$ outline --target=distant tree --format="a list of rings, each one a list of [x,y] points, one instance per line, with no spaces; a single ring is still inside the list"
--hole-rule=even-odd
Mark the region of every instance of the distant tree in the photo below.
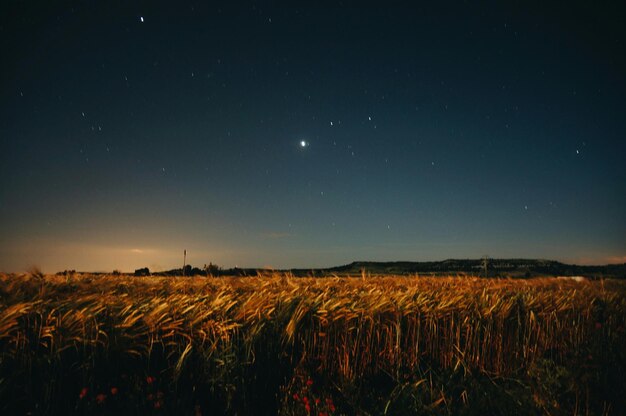
[[[219,274],[220,269],[221,268],[216,265],[210,262],[208,266],[205,264],[203,269],[204,269],[205,274],[208,276],[215,276]]]
[[[145,267],[147,268],[136,269],[134,273],[135,276],[150,276],[150,272],[149,268]]]

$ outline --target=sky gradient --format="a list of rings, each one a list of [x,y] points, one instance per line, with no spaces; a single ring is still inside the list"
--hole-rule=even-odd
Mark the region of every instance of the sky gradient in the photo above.
[[[381,7],[348,2],[327,6],[218,2],[135,2],[86,2],[7,2],[1,6],[0,42],[3,59],[0,94],[0,271],[20,271],[36,264],[47,272],[71,269],[90,271],[131,270],[146,266],[157,271],[181,266],[183,249],[188,249],[188,263],[198,266],[211,262],[226,267],[325,267],[361,260],[440,260],[448,258],[507,257],[542,258],[589,264],[626,262],[626,27],[624,5],[568,4],[568,8],[487,3],[479,6],[457,2]]]

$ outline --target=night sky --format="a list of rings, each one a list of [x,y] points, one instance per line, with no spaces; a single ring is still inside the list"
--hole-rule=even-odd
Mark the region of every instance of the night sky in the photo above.
[[[509,257],[542,258],[588,264],[626,262],[626,16],[622,2],[563,3],[562,7],[509,2],[487,3],[436,2],[421,6],[331,2],[327,4],[211,2],[3,1],[0,7],[1,68],[0,91],[0,271],[20,271],[36,264],[48,273],[66,269],[97,271],[149,267],[153,270],[181,267],[185,248],[188,263],[198,266],[211,262],[226,267],[325,267],[361,260],[442,260],[448,258]]]

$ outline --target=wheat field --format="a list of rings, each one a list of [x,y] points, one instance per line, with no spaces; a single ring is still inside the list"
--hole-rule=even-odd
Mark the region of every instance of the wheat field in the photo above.
[[[64,275],[4,275],[0,275],[0,409],[6,414],[111,414],[115,413],[214,414],[623,414],[626,366],[626,281],[577,281],[548,278],[524,280],[410,276],[301,278],[278,274],[254,277],[142,277],[76,274]]]

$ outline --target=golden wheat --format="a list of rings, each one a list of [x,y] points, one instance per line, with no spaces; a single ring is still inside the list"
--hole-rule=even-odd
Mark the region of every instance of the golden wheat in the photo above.
[[[513,280],[492,280],[464,277],[403,277],[297,278],[287,275],[260,276],[251,278],[183,278],[76,275],[71,277],[47,276],[42,280],[28,276],[0,275],[0,353],[28,362],[36,353],[56,357],[68,349],[87,354],[99,351],[114,351],[140,359],[149,357],[156,346],[167,353],[175,373],[179,375],[192,353],[222,361],[223,352],[242,347],[254,361],[255,346],[263,337],[276,336],[266,342],[279,342],[286,353],[297,354],[293,359],[315,363],[321,371],[351,380],[373,369],[380,369],[396,375],[402,369],[414,369],[425,361],[444,367],[483,371],[493,375],[505,375],[532,362],[547,352],[558,358],[579,347],[602,325],[602,331],[622,338],[626,317],[626,282],[580,282],[551,279]],[[600,324],[597,314],[597,305],[609,308]]]

